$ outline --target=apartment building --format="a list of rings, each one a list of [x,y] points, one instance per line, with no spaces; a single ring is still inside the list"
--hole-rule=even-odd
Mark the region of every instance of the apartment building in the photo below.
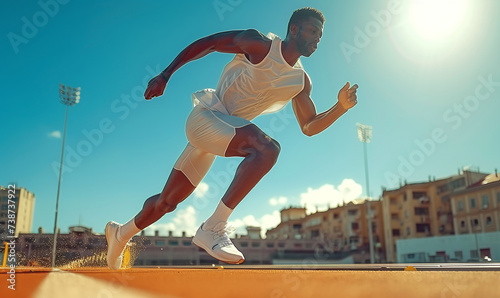
[[[367,213],[368,207],[368,201],[359,199],[341,206],[323,211],[314,213],[307,215],[305,208],[290,207],[291,208],[281,210],[281,221],[279,225],[266,233],[267,239],[290,240],[307,240],[318,241],[323,246],[333,253],[341,254],[350,253],[355,254],[354,261],[357,263],[362,263],[369,262],[369,237]],[[372,217],[372,229],[375,252],[375,261],[380,262],[384,259],[383,252],[385,248],[383,243],[384,235],[382,209],[382,205],[380,201],[369,201]]]
[[[453,176],[447,178],[425,182],[406,184],[395,190],[384,190],[382,196],[382,205],[385,228],[385,243],[387,262],[397,262],[396,245],[396,240],[403,239],[450,235],[455,234],[451,204],[451,195],[470,186],[485,178],[487,174],[476,171],[464,170]]]
[[[9,187],[0,186],[0,240],[4,239],[8,236],[12,236],[8,230],[9,220],[15,220],[15,231],[14,236],[16,237],[21,233],[30,233],[32,226],[34,214],[35,200],[35,195],[31,192],[24,188],[13,186],[14,187],[8,186]],[[12,217],[14,213],[10,212],[11,216],[9,219],[9,210],[15,211],[15,216],[13,219]],[[9,195],[15,195],[9,199]]]
[[[491,232],[500,231],[500,175],[496,173],[489,175],[480,181],[463,190],[456,192],[451,195],[451,205],[453,214],[454,232],[456,234],[484,233]]]

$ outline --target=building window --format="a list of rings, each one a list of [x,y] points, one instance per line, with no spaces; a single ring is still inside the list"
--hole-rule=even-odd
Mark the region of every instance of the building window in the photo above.
[[[319,230],[313,230],[311,231],[311,235],[312,239],[314,237],[318,237],[320,234]]]
[[[182,241],[182,245],[185,246],[191,246],[192,244],[192,242],[190,241]]]
[[[444,204],[449,204],[451,200],[451,199],[449,195],[445,195],[447,196],[442,196],[441,198],[441,202],[446,203]],[[429,201],[430,200],[427,200],[427,204]]]
[[[489,203],[489,199],[488,195],[483,195],[482,200],[482,208],[484,209],[488,208]]]
[[[460,201],[458,201],[458,210],[461,211],[463,210],[463,203],[460,199]]]
[[[476,202],[475,198],[471,198],[470,201],[470,203],[471,209],[476,208]]]
[[[248,242],[242,242],[240,243],[241,247],[248,247]]]
[[[429,209],[427,208],[415,207],[414,209],[415,215],[429,215]]]
[[[273,248],[274,247],[274,243],[269,242],[265,244],[267,245],[266,246],[269,248]]]
[[[411,231],[410,227],[407,227],[407,236],[410,236],[411,235]]]
[[[488,257],[491,257],[491,253],[490,248],[481,248],[480,251],[480,255],[481,259],[484,259]]]
[[[438,194],[440,194],[446,192],[448,190],[448,186],[445,184],[446,185],[442,185],[438,186]]]
[[[392,197],[390,199],[389,197],[390,205],[397,205],[397,199]],[[500,193],[499,194],[500,196]]]
[[[473,227],[479,226],[479,222],[477,218],[472,220],[471,219],[471,223]]]
[[[405,218],[408,218],[409,217],[409,213],[406,209],[405,214]]]
[[[358,214],[358,210],[356,209],[351,209],[353,210],[348,210],[348,215],[354,216]]]
[[[458,179],[453,181],[449,184],[452,190],[465,186],[465,178],[461,177],[463,178]]]
[[[155,243],[156,246],[164,246],[165,245],[165,241],[163,240],[156,240]]]
[[[416,224],[416,232],[418,233],[422,233],[429,232],[430,230],[430,224]]]
[[[169,243],[170,246],[178,246],[179,244],[180,243],[176,240],[170,240]]]
[[[392,236],[400,236],[400,230],[398,229],[393,229],[392,232]]]
[[[455,259],[461,260],[463,257],[463,252],[461,251],[455,251],[454,254]]]
[[[338,213],[334,213],[333,216],[334,220],[335,219],[339,218],[339,214]]]
[[[398,213],[391,213],[391,219],[394,220],[399,220],[399,216]]]
[[[359,228],[359,224],[357,222],[353,222],[351,225],[352,230],[357,230]]]
[[[359,237],[357,236],[353,236],[349,237],[349,240],[350,244],[355,244],[359,242]]]
[[[479,257],[478,251],[476,250],[470,250],[471,259],[478,259]]]
[[[278,242],[278,247],[282,248],[285,247],[285,243],[284,242],[280,242],[279,244]]]
[[[486,225],[488,226],[492,224],[492,218],[489,216],[487,216],[486,219]]]
[[[314,218],[310,220],[306,223],[306,227],[309,226],[313,226],[321,224],[322,220],[321,218]]]
[[[465,228],[466,226],[465,227],[465,222],[463,219],[460,224],[461,228]]]
[[[420,199],[422,197],[426,197],[427,195],[427,193],[425,192],[419,191],[415,191],[412,193],[413,199]]]
[[[300,224],[294,224],[293,227],[293,229],[301,229],[302,227],[302,225]]]
[[[253,248],[257,248],[260,247],[260,242],[252,242],[252,246]]]

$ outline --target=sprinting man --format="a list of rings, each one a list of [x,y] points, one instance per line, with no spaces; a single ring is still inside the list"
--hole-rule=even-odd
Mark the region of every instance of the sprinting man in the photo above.
[[[309,7],[295,10],[289,21],[285,41],[276,36],[272,40],[255,29],[221,32],[197,40],[184,49],[163,72],[149,81],[144,97],[148,100],[162,95],[171,76],[183,65],[213,52],[234,53],[234,59],[226,65],[216,89],[207,89],[193,94],[194,107],[186,122],[186,134],[189,142],[174,166],[162,192],[147,199],[141,211],[123,226],[112,221],[107,224],[105,230],[108,243],[107,262],[110,269],[120,269],[122,262],[122,254],[127,243],[134,235],[160,219],[165,214],[174,211],[178,204],[189,196],[207,173],[216,156],[244,158],[237,169],[233,180],[213,213],[198,229],[192,241],[215,258],[226,263],[237,264],[244,262],[244,256],[233,244],[227,234],[227,221],[234,209],[249,192],[273,166],[277,160],[280,150],[280,144],[250,121],[261,114],[278,111],[291,100],[295,115],[303,133],[308,136],[318,134],[330,126],[342,115],[357,103],[356,91],[358,86],[347,83],[339,91],[336,103],[330,109],[318,114],[310,97],[312,87],[308,74],[301,68],[299,56],[309,57],[316,50],[321,38],[325,19],[320,11]]]

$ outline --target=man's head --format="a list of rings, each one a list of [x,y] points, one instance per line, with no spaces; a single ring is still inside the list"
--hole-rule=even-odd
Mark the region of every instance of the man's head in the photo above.
[[[290,41],[294,40],[298,51],[302,55],[308,57],[315,51],[321,38],[325,19],[323,15],[319,10],[309,7],[305,7],[294,11],[289,21],[287,29],[287,38],[291,36]]]

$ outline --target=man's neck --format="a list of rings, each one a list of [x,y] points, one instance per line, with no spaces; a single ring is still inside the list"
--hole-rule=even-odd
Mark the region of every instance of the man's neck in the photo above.
[[[290,66],[294,66],[300,57],[301,56],[294,44],[290,42],[289,38],[288,37],[283,41],[282,42],[281,47],[282,55],[285,60]]]

